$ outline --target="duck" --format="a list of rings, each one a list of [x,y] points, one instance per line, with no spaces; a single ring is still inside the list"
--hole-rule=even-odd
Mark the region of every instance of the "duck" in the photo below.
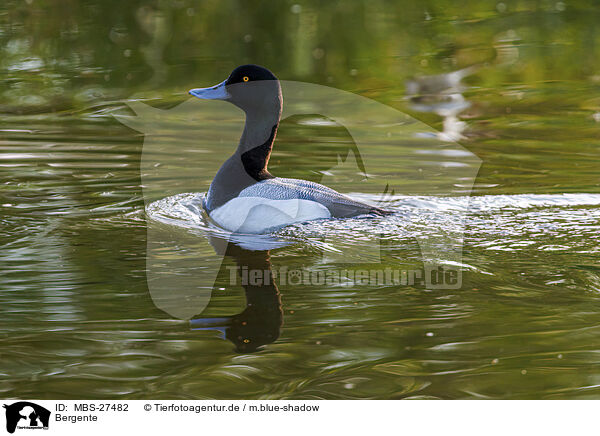
[[[390,211],[355,200],[328,187],[314,182],[299,179],[276,177],[269,172],[268,165],[280,120],[283,106],[283,100],[280,82],[274,74],[266,68],[258,65],[250,64],[235,68],[225,81],[211,87],[190,89],[189,94],[200,99],[225,101],[233,104],[245,113],[245,125],[236,150],[219,168],[203,200],[203,207],[209,218],[220,227],[231,232],[257,234],[267,233],[292,224],[320,219],[347,218],[365,215],[376,216],[389,215]]]

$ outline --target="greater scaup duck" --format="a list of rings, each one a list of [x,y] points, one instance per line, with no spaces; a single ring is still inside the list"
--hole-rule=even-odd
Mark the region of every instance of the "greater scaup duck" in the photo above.
[[[220,226],[230,231],[244,233],[261,233],[295,223],[324,218],[345,218],[368,214],[383,215],[391,213],[380,208],[356,201],[321,184],[303,180],[275,177],[268,171],[267,167],[280,119],[283,101],[280,84],[277,78],[267,69],[256,65],[243,65],[235,69],[225,81],[212,87],[189,90],[190,95],[203,99],[225,100],[234,104],[246,113],[246,123],[237,150],[219,169],[204,200],[204,207],[210,218]]]

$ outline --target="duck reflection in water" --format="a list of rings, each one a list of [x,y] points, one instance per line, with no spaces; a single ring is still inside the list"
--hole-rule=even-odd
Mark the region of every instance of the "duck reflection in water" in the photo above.
[[[464,139],[463,133],[467,124],[459,119],[459,114],[470,107],[470,103],[466,100],[462,94],[466,88],[461,82],[463,78],[476,72],[480,67],[472,66],[460,70],[442,74],[427,76],[419,76],[406,81],[406,92],[412,109],[419,112],[434,113],[443,118],[443,131],[436,136],[441,140],[451,142]]]
[[[242,248],[234,243],[212,239],[210,243],[214,246],[226,244],[225,255],[234,259],[238,267],[237,271],[241,275],[242,270],[251,271],[267,271],[263,279],[250,284],[242,280],[246,298],[246,308],[240,313],[230,316],[218,318],[198,318],[190,320],[191,330],[219,330],[223,336],[234,344],[236,352],[247,353],[258,351],[264,345],[272,343],[278,339],[283,323],[283,314],[279,290],[275,284],[271,270],[270,250],[252,251]]]

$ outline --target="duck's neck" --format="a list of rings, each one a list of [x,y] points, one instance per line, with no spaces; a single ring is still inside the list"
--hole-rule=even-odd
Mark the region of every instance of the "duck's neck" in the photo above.
[[[280,111],[269,116],[261,113],[259,116],[247,114],[244,130],[237,150],[234,156],[240,159],[243,166],[247,174],[254,179],[258,181],[268,179],[273,177],[268,171],[267,167],[279,123]]]

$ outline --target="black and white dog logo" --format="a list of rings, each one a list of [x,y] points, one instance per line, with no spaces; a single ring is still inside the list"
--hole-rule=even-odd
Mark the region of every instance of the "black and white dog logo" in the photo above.
[[[9,433],[14,433],[17,428],[22,429],[47,429],[49,424],[50,415],[50,411],[43,407],[31,402],[22,401],[7,405],[2,406],[6,409],[6,428]]]

